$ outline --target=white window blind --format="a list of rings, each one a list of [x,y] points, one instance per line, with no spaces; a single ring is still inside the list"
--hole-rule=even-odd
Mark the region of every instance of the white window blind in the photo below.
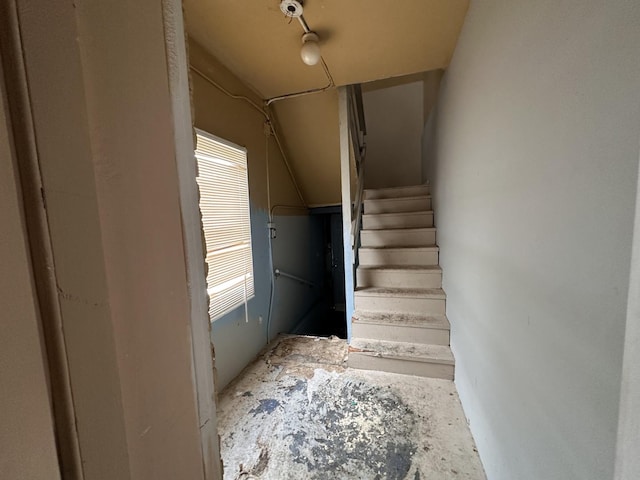
[[[200,206],[206,245],[206,260],[208,267],[207,286],[210,299],[209,314],[212,322],[244,303],[246,317],[246,301],[254,295],[253,267],[251,243],[247,162],[246,150],[219,139],[198,129],[196,155],[198,170],[197,182],[200,190]]]

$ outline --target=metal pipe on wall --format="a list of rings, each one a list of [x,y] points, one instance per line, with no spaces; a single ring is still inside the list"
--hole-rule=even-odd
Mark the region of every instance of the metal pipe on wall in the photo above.
[[[306,205],[304,198],[295,177],[283,148],[274,124],[271,118],[270,112],[265,110],[248,97],[242,95],[238,95],[231,92],[193,65],[190,65],[190,69],[206,81],[231,98],[242,100],[246,102],[263,115],[269,126],[270,130],[273,135],[282,157],[292,182],[302,203]]]

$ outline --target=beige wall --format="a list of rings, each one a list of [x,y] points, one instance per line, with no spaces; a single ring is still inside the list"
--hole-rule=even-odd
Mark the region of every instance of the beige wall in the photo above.
[[[6,110],[4,86],[0,66],[0,217],[2,224],[0,231],[0,304],[2,309],[0,315],[0,428],[0,477],[7,480],[52,480],[60,478],[54,434],[53,421],[47,385],[44,348],[40,336],[39,315],[32,277],[25,226],[21,209],[21,198],[14,156],[11,148],[10,127]]]
[[[275,102],[273,107],[286,138],[286,145],[291,154],[292,165],[304,193],[305,199],[310,206],[336,205],[340,203],[340,172],[338,110],[338,90],[332,89],[324,92]]]
[[[271,107],[271,116],[278,132],[290,166],[307,205],[339,204],[340,190],[337,109],[337,94],[334,89],[326,92],[275,102]],[[230,98],[196,72],[192,71],[195,117],[196,126],[247,148],[249,153],[250,194],[252,203],[259,208],[266,207],[266,168],[264,124],[264,116],[244,100]],[[215,58],[210,55],[196,42],[190,41],[190,56],[192,65],[232,93],[246,96],[259,106],[263,106],[263,100]],[[269,174],[271,189],[271,204],[297,205],[301,203],[274,139],[269,137]],[[301,213],[290,210],[290,214]]]
[[[273,137],[267,138],[264,133],[265,117],[247,102],[243,100],[230,98],[192,69],[191,75],[195,126],[210,133],[247,148],[248,156],[250,196],[252,204],[258,208],[267,209],[267,160],[266,151],[268,145],[269,174],[271,191],[271,204],[302,205],[282,158],[281,154]],[[191,41],[189,45],[190,64],[234,94],[246,96],[259,106],[262,106],[262,100],[219,62],[208,54],[196,43]]]
[[[415,82],[402,84],[384,88],[366,89],[363,96],[367,134],[366,140],[367,148],[365,170],[365,188],[377,188],[413,185],[421,183],[422,172],[421,155],[421,140],[423,124],[423,82],[420,80]]]
[[[231,98],[212,83],[216,82],[231,94],[246,96],[260,108],[262,100],[224,67],[194,42],[190,42],[190,52],[192,91],[196,127],[247,148],[255,294],[248,302],[248,322],[243,307],[237,308],[212,323],[211,337],[214,344],[219,388],[223,388],[249,364],[267,343],[267,329],[272,281],[272,266],[310,280],[314,274],[315,265],[322,257],[312,253],[314,242],[311,220],[298,195],[273,137],[266,137],[264,131],[265,118],[260,111],[243,99]],[[316,293],[303,285],[286,280],[274,282],[275,287],[269,336],[272,340],[278,333],[290,331],[308,310],[315,299]],[[290,149],[291,139],[289,130],[284,134],[280,124],[276,123],[282,143],[287,152],[294,152],[289,158],[295,173],[300,164],[295,150]],[[269,212],[267,194],[267,147],[270,192],[276,238],[269,242]],[[277,205],[300,207],[296,208],[282,208]],[[272,247],[273,266],[269,254]],[[301,184],[304,193],[310,192]],[[203,73],[209,80],[203,77],[195,69]]]
[[[451,343],[456,359],[456,383],[488,476],[493,480],[612,480],[617,438],[630,443],[619,447],[621,468],[638,468],[628,454],[638,455],[637,423],[618,436],[621,378],[624,382],[623,415],[629,415],[629,396],[637,386],[621,373],[626,331],[637,341],[637,294],[629,291],[638,171],[640,120],[640,3],[624,1],[487,0],[472,3],[456,51],[441,87],[426,165],[433,190],[444,289],[447,293],[447,314],[452,325]],[[638,478],[638,472],[619,470],[620,478]],[[638,359],[632,347],[626,359]]]

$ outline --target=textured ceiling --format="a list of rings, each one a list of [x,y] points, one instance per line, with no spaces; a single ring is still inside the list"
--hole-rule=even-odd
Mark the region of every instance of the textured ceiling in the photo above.
[[[304,16],[311,29],[320,34],[322,54],[337,85],[365,82],[446,67],[450,61],[468,5],[468,0],[305,0],[304,5]],[[264,98],[325,86],[327,80],[320,65],[309,67],[302,63],[299,55],[302,29],[297,20],[289,21],[279,10],[279,0],[184,0],[185,16],[189,35]]]

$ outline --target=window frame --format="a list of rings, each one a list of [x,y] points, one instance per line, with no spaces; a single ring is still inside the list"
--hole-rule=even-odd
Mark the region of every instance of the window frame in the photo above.
[[[209,300],[209,321],[212,323],[224,317],[233,311],[244,306],[246,320],[248,321],[248,302],[256,296],[255,283],[255,267],[253,255],[253,244],[252,225],[249,180],[249,174],[248,151],[246,147],[238,145],[228,140],[217,136],[199,128],[194,128],[196,134],[194,156],[196,163],[196,182],[198,186],[198,206],[201,217],[201,225],[203,236],[203,243],[205,256],[204,260],[207,266],[205,282],[206,286],[206,293]],[[246,185],[247,196],[247,229],[249,252],[250,278],[244,278],[245,292],[249,281],[252,287],[250,294],[246,294],[242,299],[213,316],[211,310],[211,302],[213,302],[215,293],[208,293],[213,287],[209,286],[208,279],[211,266],[207,261],[210,251],[207,247],[205,226],[203,221],[204,217],[204,213],[201,206],[201,201],[204,196],[203,191],[198,180],[201,176],[200,167],[201,158],[197,158],[198,153],[206,156],[207,154],[198,150],[198,143],[199,137],[203,137],[211,141],[241,152],[244,156],[245,165],[244,168],[245,176],[243,179]],[[221,250],[232,248],[228,246],[217,250]],[[226,161],[226,159],[222,158],[218,160]]]

